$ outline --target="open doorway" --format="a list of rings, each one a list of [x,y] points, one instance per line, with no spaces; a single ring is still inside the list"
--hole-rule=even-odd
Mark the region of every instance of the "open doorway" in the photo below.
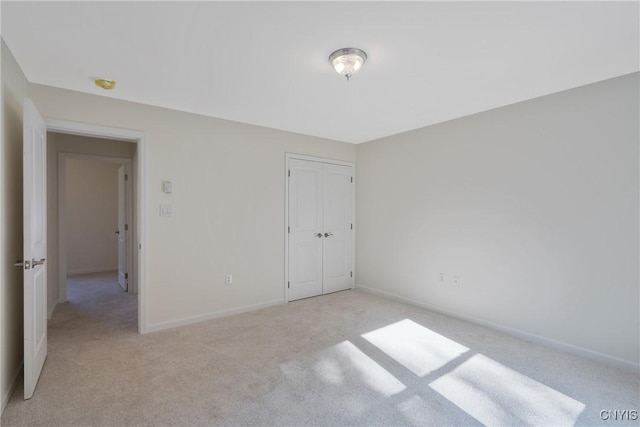
[[[70,299],[72,291],[78,292],[81,288],[68,286],[70,282],[77,284],[80,279],[97,277],[104,286],[117,283],[123,292],[134,292],[134,287],[130,285],[129,273],[132,268],[132,241],[129,226],[132,214],[131,202],[130,159],[72,154],[59,152],[58,156],[61,180],[59,186],[59,203],[60,221],[63,225],[60,237],[64,242],[67,277],[66,300]]]
[[[138,285],[137,262],[136,191],[137,173],[136,168],[137,144],[129,141],[99,138],[88,136],[47,132],[47,148],[49,184],[48,195],[50,254],[56,254],[56,259],[50,255],[49,288],[50,317],[57,303],[83,304],[83,311],[92,311],[95,319],[101,318],[106,322],[113,321],[110,317],[114,312],[127,313],[126,317],[132,328],[140,330],[137,299]],[[117,310],[102,310],[103,306],[117,307]]]
[[[83,274],[113,272],[118,284],[124,292],[135,292],[135,286],[130,282],[129,273],[133,268],[131,231],[133,230],[130,170],[130,159],[75,154],[59,152],[59,230],[64,256],[61,270],[66,269],[67,277]]]

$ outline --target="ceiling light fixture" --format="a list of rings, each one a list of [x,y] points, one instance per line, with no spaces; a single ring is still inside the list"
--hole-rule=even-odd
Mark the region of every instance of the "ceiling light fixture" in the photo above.
[[[367,59],[367,55],[363,50],[356,48],[343,48],[335,51],[328,57],[336,72],[344,76],[349,80],[353,74],[357,72],[363,65]]]
[[[94,81],[96,85],[106,90],[110,90],[114,88],[116,84],[116,80],[102,79],[95,79]]]

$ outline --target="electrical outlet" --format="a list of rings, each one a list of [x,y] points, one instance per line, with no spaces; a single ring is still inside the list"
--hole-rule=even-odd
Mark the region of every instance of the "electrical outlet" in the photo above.
[[[460,285],[462,283],[462,279],[458,276],[453,276],[453,285]]]
[[[225,284],[228,285],[232,284],[232,276],[231,274],[227,274],[225,277]]]

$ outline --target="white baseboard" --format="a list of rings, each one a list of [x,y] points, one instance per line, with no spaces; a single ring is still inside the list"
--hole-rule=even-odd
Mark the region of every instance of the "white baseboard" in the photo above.
[[[57,306],[57,302],[56,302],[49,308],[47,316],[48,320],[51,320],[54,312]]]
[[[563,342],[541,336],[492,322],[433,306],[423,302],[404,297],[398,295],[362,285],[356,283],[356,288],[362,291],[409,304],[435,312],[456,318],[493,329],[516,337],[531,342],[560,350],[609,365],[636,372],[640,371],[640,364],[629,361]]]
[[[235,308],[222,310],[195,316],[175,320],[147,325],[143,333],[154,332],[177,327],[184,326],[218,318],[249,312],[265,308],[283,304],[285,303],[285,299],[280,299],[261,303],[243,306]]]
[[[6,393],[2,397],[0,416],[3,413],[18,384],[23,367],[21,362],[16,371],[14,372],[11,384]]]
[[[67,270],[67,275],[71,276],[72,275],[76,275],[85,274],[96,273],[112,271],[116,271],[118,270],[117,266],[115,267],[105,267],[101,268],[85,269]]]

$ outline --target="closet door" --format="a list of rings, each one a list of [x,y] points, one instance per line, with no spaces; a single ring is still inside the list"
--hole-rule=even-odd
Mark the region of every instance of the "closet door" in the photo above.
[[[322,277],[322,252],[323,234],[322,224],[323,206],[322,202],[323,186],[323,163],[291,159],[289,163],[289,227],[288,231],[289,241],[289,301],[323,294]]]
[[[353,218],[353,196],[352,167],[332,164],[324,164],[323,183],[323,276],[323,293],[328,293],[352,288],[353,240],[352,222]]]
[[[310,160],[289,159],[288,244],[288,300],[295,300],[352,288],[353,284],[353,184],[352,180],[353,168],[349,166]]]

